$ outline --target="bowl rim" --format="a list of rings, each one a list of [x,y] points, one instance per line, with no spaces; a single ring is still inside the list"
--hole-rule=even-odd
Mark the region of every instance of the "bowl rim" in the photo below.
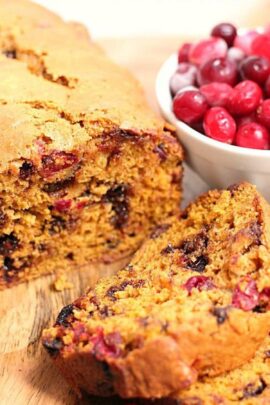
[[[270,150],[265,150],[246,148],[228,144],[215,140],[202,134],[185,123],[177,119],[172,110],[171,107],[172,100],[169,88],[169,81],[171,76],[177,68],[177,53],[175,52],[166,59],[161,66],[157,74],[155,84],[155,92],[159,107],[166,119],[178,129],[182,131],[193,140],[201,143],[213,149],[218,150],[236,155],[258,158],[270,158]],[[167,100],[171,100],[170,104],[167,103]]]

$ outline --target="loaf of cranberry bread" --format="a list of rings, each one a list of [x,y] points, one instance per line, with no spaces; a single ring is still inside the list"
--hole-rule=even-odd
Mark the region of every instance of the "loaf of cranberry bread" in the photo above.
[[[177,212],[181,196],[180,183],[182,172],[182,150],[170,128],[149,110],[139,84],[128,72],[112,63],[96,45],[91,42],[85,29],[77,24],[64,23],[60,18],[39,6],[24,0],[0,0],[0,134],[1,149],[0,170],[0,289],[47,273],[80,265],[93,261],[109,262],[130,254],[138,247],[149,231],[165,217]]]
[[[244,183],[223,191],[210,191],[188,207],[180,216],[166,222],[152,233],[151,238],[138,250],[130,264],[116,275],[102,280],[95,287],[61,311],[54,326],[43,333],[43,343],[57,366],[77,392],[83,391],[102,396],[117,394],[123,397],[162,397],[173,396],[178,390],[183,389],[203,376],[214,376],[237,367],[250,360],[267,335],[270,322],[269,300],[270,292],[270,207],[251,184]]]

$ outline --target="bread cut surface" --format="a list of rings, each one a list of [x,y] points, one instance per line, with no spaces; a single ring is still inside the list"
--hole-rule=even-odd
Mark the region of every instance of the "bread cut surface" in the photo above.
[[[157,228],[148,241],[138,250],[130,264],[115,276],[102,280],[83,296],[61,311],[53,328],[44,331],[43,343],[57,365],[76,390],[103,396],[117,394],[123,397],[141,397],[145,398],[174,396],[176,392],[189,386],[198,379],[215,376],[240,366],[251,359],[269,332],[270,266],[270,237],[269,206],[252,185],[244,183],[222,191],[210,191],[192,204],[179,216]]]
[[[115,396],[109,399],[111,405],[206,405],[269,405],[270,399],[270,339],[268,335],[253,358],[242,366],[238,368],[215,377],[205,377],[192,384],[190,388],[182,390],[175,394],[175,398],[163,398],[154,400],[138,399],[121,399]],[[90,397],[89,402],[95,405],[108,405],[108,398],[94,397]]]
[[[269,334],[256,353],[253,359],[242,366],[236,369],[216,377],[210,378],[209,377],[202,379],[190,387],[190,388],[179,393],[176,397],[175,402],[167,405],[190,405],[194,404],[201,405],[232,405],[236,404],[247,405],[267,405],[270,401],[270,341]]]

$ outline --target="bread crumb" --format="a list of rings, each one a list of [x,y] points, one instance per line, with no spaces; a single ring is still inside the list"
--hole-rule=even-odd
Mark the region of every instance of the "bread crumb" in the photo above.
[[[66,289],[72,289],[74,286],[74,284],[68,280],[66,276],[64,275],[59,275],[55,281],[52,286],[55,290],[60,292]]]

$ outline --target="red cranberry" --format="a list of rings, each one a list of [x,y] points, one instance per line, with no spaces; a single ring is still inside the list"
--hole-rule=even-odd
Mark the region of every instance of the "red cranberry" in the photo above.
[[[266,81],[265,84],[265,89],[264,87],[266,97],[269,98],[270,98],[270,76],[269,76]]]
[[[270,129],[270,99],[266,99],[268,100],[264,100],[260,105],[257,110],[257,116],[258,122]]]
[[[192,45],[189,54],[189,61],[197,65],[200,65],[212,59],[225,57],[227,52],[227,45],[224,40],[220,38],[216,38],[212,37],[213,38],[206,39]]]
[[[203,126],[203,124],[200,120],[200,122],[195,123],[191,125],[192,128],[198,132],[202,134],[205,134]]]
[[[88,331],[86,325],[82,324],[82,322],[76,321],[75,321],[73,325],[73,343],[78,344],[76,343],[82,342],[86,342],[90,340],[91,336]]]
[[[239,308],[245,311],[247,311],[251,310],[257,306],[259,302],[259,292],[258,292],[256,284],[254,280],[242,280],[236,287],[234,291],[233,290],[232,301],[232,305],[237,308]]]
[[[88,203],[86,202],[88,201],[81,201],[76,204],[76,208],[80,210],[86,207]]]
[[[228,101],[228,108],[230,112],[234,115],[247,115],[251,113],[256,110],[260,103],[262,96],[262,91],[260,87],[253,81],[245,80],[236,85]]]
[[[240,66],[240,73],[243,79],[247,79],[252,80],[259,84],[263,84],[265,82],[269,75],[270,71],[270,63],[267,59],[263,57],[254,56],[250,56],[243,60],[243,61]]]
[[[95,335],[91,337],[91,342],[93,343],[93,347],[92,351],[95,356],[98,360],[103,360],[107,357],[119,357],[121,353],[120,345],[122,341],[122,339],[119,333],[117,332],[113,332],[106,335],[104,334],[102,328],[98,329]]]
[[[254,55],[263,56],[267,58],[268,59],[270,59],[270,36],[266,34],[259,34],[252,42],[252,47],[251,45],[252,52]]]
[[[253,41],[259,36],[259,33],[257,31],[253,30],[251,30],[242,35],[237,35],[234,41],[234,47],[239,48],[243,50],[245,54],[249,55],[253,53],[252,50]]]
[[[221,23],[217,25],[212,29],[211,34],[214,37],[219,37],[223,39],[224,39],[229,47],[232,46],[234,40],[237,34],[237,32],[236,27],[229,23]]]
[[[189,60],[189,54],[192,44],[190,43],[184,43],[180,48],[178,51],[178,63],[184,62],[188,62]]]
[[[177,92],[185,87],[190,86],[195,84],[197,70],[195,66],[191,64],[184,62],[179,64],[177,69],[175,73],[173,75],[170,80],[170,89],[172,94],[175,95]]]
[[[204,95],[198,91],[194,90],[191,90],[182,92],[176,95],[173,101],[173,111],[177,118],[183,121],[188,124],[193,124],[199,121],[203,116],[207,110],[208,106],[206,99]]]
[[[204,125],[205,134],[213,139],[229,144],[233,143],[236,131],[236,125],[235,121],[231,115],[224,108],[220,107],[214,107],[209,109],[205,115],[204,121],[203,125]]]
[[[71,206],[72,202],[71,200],[67,200],[63,199],[61,200],[57,200],[54,204],[55,211],[56,210],[60,212],[64,212],[69,210]]]
[[[238,117],[236,119],[236,123],[238,128],[243,125],[249,123],[257,122],[256,121],[256,117],[255,113],[253,113],[251,114],[246,116]]]
[[[199,84],[202,85],[207,84],[213,82],[219,82],[226,83],[230,85],[235,85],[237,78],[237,68],[235,63],[230,60],[223,58],[217,58],[208,61],[199,68],[197,79]]]
[[[261,125],[257,123],[253,122],[254,123],[248,123],[240,126],[236,134],[236,142],[235,140],[236,145],[242,147],[247,148],[258,149],[262,149],[264,150],[269,149],[269,134],[266,128]]]
[[[210,278],[206,276],[193,276],[188,279],[183,286],[188,292],[189,294],[190,295],[193,288],[195,288],[199,290],[199,291],[212,289],[216,287],[215,286],[211,278]]]
[[[79,160],[77,155],[74,154],[74,153],[62,151],[52,151],[51,153],[47,155],[47,154],[42,156],[42,170],[41,172],[44,177],[48,177],[53,175],[59,171],[63,170],[72,166],[78,163]]]
[[[200,90],[203,95],[205,96],[207,101],[210,106],[226,106],[226,105],[231,94],[233,90],[231,86],[225,83],[222,83],[215,82],[201,86]]]
[[[243,50],[239,48],[233,47],[232,47],[228,50],[227,57],[228,59],[236,63],[237,64],[243,60],[245,56],[245,54]]]

